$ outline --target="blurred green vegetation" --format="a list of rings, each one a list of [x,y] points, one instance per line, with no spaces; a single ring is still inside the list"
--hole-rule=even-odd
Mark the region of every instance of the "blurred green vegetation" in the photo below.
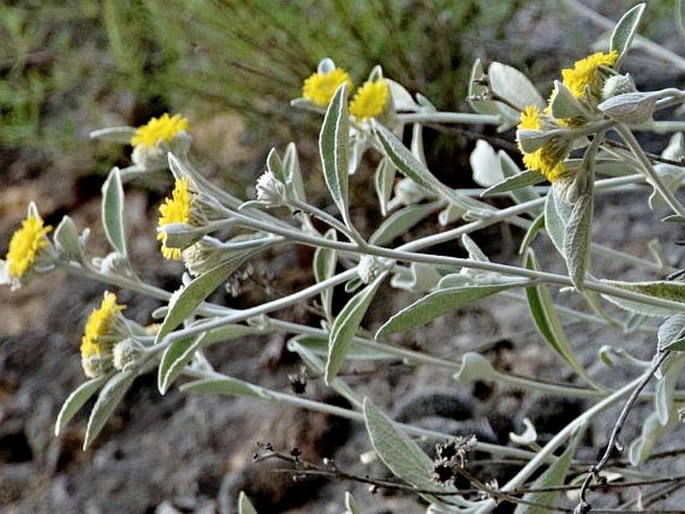
[[[373,66],[381,63],[386,75],[404,84],[412,92],[420,91],[442,110],[462,108],[473,57],[481,54],[526,67],[526,52],[518,52],[506,26],[524,6],[533,20],[557,1],[407,0],[225,0],[57,0],[49,2],[29,0],[0,4],[0,149],[16,148],[63,149],[85,135],[78,132],[87,124],[110,123],[117,113],[123,122],[137,124],[168,110],[190,112],[200,117],[222,111],[233,111],[244,117],[257,143],[272,144],[292,135],[292,127],[314,126],[319,120],[298,113],[289,106],[289,100],[299,95],[302,80],[312,72],[321,58],[328,56],[350,72],[358,85],[362,83]],[[645,31],[654,24],[650,20],[670,18],[674,0],[650,4]]]

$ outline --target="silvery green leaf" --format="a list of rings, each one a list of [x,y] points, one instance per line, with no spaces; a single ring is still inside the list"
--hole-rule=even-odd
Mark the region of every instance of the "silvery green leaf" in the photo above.
[[[335,250],[329,248],[317,247],[313,260],[314,275],[317,282],[321,282],[333,276],[337,263],[337,254]],[[332,289],[325,289],[320,294],[323,309],[327,319],[332,319],[331,303],[332,301]],[[323,236],[327,239],[336,241],[336,231],[331,229]]]
[[[628,291],[640,293],[648,296],[679,302],[684,305],[680,308],[676,307],[672,308],[659,306],[632,300],[628,300],[606,294],[602,294],[603,298],[628,311],[648,316],[663,317],[669,317],[682,312],[685,307],[685,284],[680,282],[673,281],[629,282],[606,280],[601,280],[601,282]]]
[[[58,252],[68,259],[75,261],[81,261],[83,256],[82,253],[82,243],[75,225],[72,219],[68,216],[64,216],[55,231],[53,239]]]
[[[682,184],[684,176],[682,168],[666,164],[658,164],[654,166],[654,170],[661,179],[661,181],[665,187],[673,193],[677,192]],[[668,205],[662,195],[653,187],[652,192],[649,197],[648,202],[651,209],[655,210]]]
[[[123,398],[137,376],[138,370],[131,370],[117,373],[107,381],[101,391],[90,415],[87,425],[83,448],[85,451],[99,434],[116,407]]]
[[[266,162],[267,170],[272,172],[274,175],[280,182],[285,183],[285,175],[283,162],[274,147],[269,152],[267,156]]]
[[[315,355],[325,357],[328,355],[328,340],[325,336],[299,335],[288,341],[288,350],[299,354],[298,348],[303,348],[314,353]],[[346,357],[347,360],[395,360],[398,358],[395,354],[386,352],[381,348],[372,347],[366,346],[353,340],[348,350]]]
[[[494,376],[496,372],[489,361],[484,357],[477,353],[473,352],[468,352],[461,358],[461,367],[453,376],[454,379],[463,384],[467,384],[476,381],[482,380]]]
[[[478,140],[473,151],[470,155],[469,160],[471,166],[473,181],[483,187],[490,187],[502,181],[504,177],[497,154],[491,145],[487,142],[483,140]]]
[[[340,370],[353,339],[366,312],[381,283],[385,279],[386,273],[381,273],[375,280],[359,292],[347,302],[332,324],[329,339],[329,351],[326,366],[325,381],[328,385]]]
[[[115,167],[112,169],[102,187],[102,211],[101,216],[104,229],[107,239],[115,250],[123,256],[127,256],[126,239],[123,216],[124,208],[124,196],[119,169]]]
[[[685,0],[677,0],[676,5],[676,17],[678,24],[679,31],[682,37],[685,37]]]
[[[426,204],[415,204],[406,206],[398,210],[388,217],[383,222],[371,236],[368,242],[375,245],[382,246],[391,242],[398,237],[405,234],[418,223],[435,211],[439,204],[435,203],[428,203]]]
[[[570,214],[567,204],[557,199],[553,189],[546,195],[545,208],[545,228],[553,243],[559,253],[564,256],[566,225],[566,220],[569,218]]]
[[[353,293],[363,285],[363,282],[360,277],[356,277],[346,282],[344,288],[345,292],[349,293]]]
[[[640,3],[625,13],[617,23],[612,34],[610,41],[610,51],[617,51],[619,56],[613,68],[618,70],[625,55],[629,49],[646,5],[645,3]]]
[[[64,402],[57,417],[55,425],[55,436],[58,437],[64,428],[74,416],[93,395],[101,388],[111,375],[104,375],[85,382],[77,387],[67,398]]]
[[[121,126],[119,127],[112,127],[95,130],[89,133],[89,137],[92,139],[104,139],[123,144],[130,144],[131,139],[135,135],[136,129],[128,126]]]
[[[422,163],[426,166],[427,160],[426,162],[425,154],[423,138],[423,126],[419,123],[414,123],[412,127],[412,136],[410,148],[413,155]]]
[[[558,317],[550,294],[546,285],[543,284],[526,288],[526,295],[530,314],[542,336],[552,348],[578,375],[589,383],[594,383],[576,357],[565,334],[563,327]],[[526,253],[525,264],[525,269],[537,270],[538,267],[533,250],[529,248]]]
[[[603,363],[608,366],[614,366],[616,360],[639,369],[646,369],[650,364],[650,362],[641,360],[634,357],[623,348],[611,345],[603,345],[599,350],[598,355]]]
[[[685,350],[685,314],[677,314],[664,321],[658,330],[658,347],[660,351],[672,350],[675,351],[681,351]]]
[[[498,95],[506,99],[521,110],[528,106],[537,106],[541,109],[545,107],[545,102],[543,98],[532,83],[525,75],[515,68],[498,62],[492,62],[488,68],[488,77],[492,91]],[[520,114],[515,110],[501,103],[497,103],[500,113],[507,118],[511,124],[515,125],[519,123],[520,119]]]
[[[501,169],[505,178],[514,177],[526,172],[527,170],[521,171],[518,166],[508,154],[503,150],[499,150],[498,155]],[[523,203],[538,199],[540,196],[532,186],[532,184],[510,190],[510,196],[518,203]],[[534,207],[529,212],[537,214],[543,211],[542,207]]]
[[[585,431],[586,425],[581,425],[575,431],[571,437],[565,450],[560,457],[555,457],[553,462],[533,483],[531,489],[540,489],[554,487],[563,485],[575,452],[577,446],[581,438]],[[553,506],[556,504],[559,491],[540,492],[526,493],[523,497],[525,503],[521,503],[516,506],[515,514],[548,514],[550,510],[549,506]]]
[[[685,217],[675,214],[671,215],[669,215],[662,219],[661,221],[666,223],[670,223],[685,224]]]
[[[402,174],[423,188],[437,195],[458,206],[468,210],[481,210],[483,205],[459,194],[441,183],[402,143],[390,130],[374,119],[371,124],[385,154]]]
[[[400,84],[394,81],[386,78],[385,81],[389,88],[390,93],[395,110],[399,112],[415,112],[420,110],[421,106],[416,103],[409,92]]]
[[[654,446],[660,439],[668,427],[663,425],[659,421],[657,412],[653,412],[643,421],[641,433],[630,445],[628,451],[629,460],[634,467],[648,459]]]
[[[335,93],[328,107],[321,130],[319,138],[319,148],[323,169],[325,182],[333,199],[346,222],[348,221],[348,169],[349,147],[349,119],[347,98],[348,93],[346,84],[342,84]]]
[[[263,327],[255,325],[229,324],[216,329],[212,329],[204,333],[204,336],[201,341],[201,347],[204,348],[211,345],[258,333],[263,331]]]
[[[462,244],[467,251],[469,256],[469,259],[480,262],[490,262],[489,258],[483,252],[468,234],[463,234],[461,238]]]
[[[346,491],[345,494],[345,506],[346,510],[344,514],[362,514],[352,494]]]
[[[481,193],[480,197],[486,197],[505,192],[515,191],[521,189],[540,183],[546,180],[544,176],[536,171],[530,170],[526,170],[516,175],[510,176],[498,183],[490,187]],[[524,201],[528,201],[528,199],[524,199]]]
[[[386,216],[388,211],[388,203],[392,194],[395,176],[396,174],[396,168],[391,163],[388,158],[383,157],[377,167],[374,176],[374,182],[376,193],[379,203],[379,207],[383,216]]]
[[[238,501],[238,514],[258,514],[256,510],[247,496],[244,491],[240,491]]]
[[[661,156],[662,158],[678,161],[685,158],[685,135],[681,132],[677,132],[672,135],[666,148],[662,151]]]
[[[589,117],[588,113],[578,100],[562,82],[555,80],[554,83],[554,88],[556,92],[551,98],[550,107],[552,116],[556,118],[575,118],[580,117],[585,118]]]
[[[533,424],[529,418],[525,417],[522,421],[524,425],[525,429],[522,434],[517,434],[513,432],[509,432],[509,438],[512,443],[519,445],[528,446],[534,444],[537,440],[538,435],[536,430]]]
[[[519,254],[524,254],[529,247],[537,236],[540,230],[544,228],[545,221],[544,214],[540,214],[531,224],[528,229],[523,239],[519,248]]]
[[[272,399],[272,395],[265,389],[242,380],[226,376],[219,378],[208,378],[197,380],[184,384],[179,387],[180,391],[186,393],[193,393],[216,394],[257,398],[266,399]]]
[[[642,314],[632,313],[624,323],[624,333],[628,334],[632,333],[639,329],[645,322],[649,318]]]
[[[577,290],[583,289],[585,279],[590,263],[590,251],[594,196],[590,187],[577,201],[573,206],[570,217],[566,226],[566,232],[564,238],[564,253],[570,277]]]
[[[654,238],[648,242],[648,248],[657,265],[665,267],[669,266],[668,260],[665,255],[663,251],[662,245],[658,239]]]
[[[405,290],[413,292],[426,292],[431,290],[437,286],[441,278],[441,274],[432,266],[420,263],[412,263],[408,268],[404,267],[396,266],[394,270],[395,272],[390,282],[391,287]]]
[[[485,74],[480,59],[476,59],[472,67],[469,83],[468,100],[471,107],[474,111],[480,114],[495,115],[500,115],[500,110],[496,102],[489,100],[490,101],[476,100],[475,98],[483,97],[488,91],[488,89],[486,85],[479,84],[478,82]]]
[[[306,195],[302,176],[301,169],[296,147],[294,143],[289,143],[286,148],[283,160],[285,183],[288,188],[296,198],[306,203]]]
[[[157,384],[159,392],[164,395],[176,379],[190,362],[195,352],[199,349],[206,334],[206,333],[196,336],[187,337],[174,341],[167,346],[162,355],[158,370],[157,378],[158,378]]]
[[[526,285],[526,280],[518,283],[495,285],[448,288],[439,290],[429,294],[398,312],[382,325],[375,334],[375,338],[378,339],[393,333],[405,331],[425,324],[440,316],[447,314],[457,309],[474,302],[505,290]]]
[[[685,355],[679,353],[677,354],[671,354],[667,360],[669,361],[666,370],[660,378],[656,381],[655,390],[655,410],[660,423],[666,427],[671,421],[678,417],[674,415],[674,392],[683,367],[685,364]]]
[[[248,251],[242,259],[233,260],[220,264],[206,273],[196,278],[176,292],[172,297],[169,303],[169,310],[159,330],[156,335],[155,344],[159,343],[165,336],[177,327],[215,290],[246,260],[253,254]]]
[[[466,214],[467,210],[462,207],[458,206],[454,204],[450,204],[438,214],[438,222],[441,227],[446,226],[455,221],[461,218]]]
[[[439,492],[443,492],[451,490],[453,486],[438,487],[432,480],[433,470],[433,461],[407,435],[396,427],[393,421],[380,411],[369,398],[364,398],[364,416],[367,430],[374,449],[380,458],[392,473],[404,481],[420,489]]]

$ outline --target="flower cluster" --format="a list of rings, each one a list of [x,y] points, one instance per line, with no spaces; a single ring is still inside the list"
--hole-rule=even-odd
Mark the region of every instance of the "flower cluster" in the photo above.
[[[160,118],[153,118],[146,124],[136,129],[129,143],[134,147],[132,158],[133,162],[144,169],[166,168],[166,156],[168,151],[173,150],[176,154],[183,155],[187,152],[189,145],[189,137],[187,133],[189,126],[189,120],[178,114],[171,116],[165,113]]]
[[[121,313],[126,307],[116,303],[117,299],[115,293],[105,292],[101,305],[91,313],[87,321],[82,339],[80,348],[84,373],[90,378],[95,378],[108,372],[113,367],[113,349],[116,343],[124,339],[128,336],[125,319]]]
[[[347,84],[349,89],[353,89],[353,84],[348,73],[344,69],[335,67],[330,59],[324,59],[320,65],[318,71],[303,81],[302,97],[319,107],[327,107],[337,90],[343,83]],[[381,76],[367,81],[357,89],[349,104],[349,112],[357,121],[361,121],[381,116],[388,109],[390,97],[390,90],[387,82]]]
[[[574,136],[563,134],[562,128],[582,124],[588,121],[582,117],[566,118],[562,117],[556,118],[552,107],[556,97],[560,92],[560,88],[565,89],[577,107],[579,113],[598,113],[597,105],[602,99],[602,89],[607,79],[616,74],[611,68],[616,62],[619,56],[615,50],[609,53],[596,53],[575,62],[573,67],[561,70],[563,81],[555,86],[546,108],[541,112],[539,106],[529,105],[521,113],[517,134],[518,146],[522,153],[525,166],[544,175],[552,183],[567,175],[564,161],[568,155],[572,145]],[[538,142],[533,149],[523,143],[523,137],[529,137],[533,133]]]
[[[37,211],[35,204],[31,203],[29,207],[27,216],[22,222],[21,228],[14,233],[11,238],[5,260],[0,261],[0,284],[7,283],[14,289],[18,288],[27,280],[32,273],[40,271],[41,265],[49,265],[52,260],[52,247],[47,235],[52,230],[52,226],[46,226]]]
[[[185,176],[176,180],[174,189],[170,198],[168,196],[159,208],[159,214],[158,227],[162,228],[166,225],[171,224],[190,224],[192,202],[195,195],[189,191],[188,180]],[[178,248],[172,248],[167,246],[167,231],[160,230],[156,238],[161,241],[161,252],[166,259],[177,260],[181,259],[181,250]]]

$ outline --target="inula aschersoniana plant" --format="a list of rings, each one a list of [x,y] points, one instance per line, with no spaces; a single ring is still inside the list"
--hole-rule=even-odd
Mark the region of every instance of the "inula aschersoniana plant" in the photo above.
[[[80,234],[68,216],[53,230],[45,226],[33,202],[21,228],[13,235],[2,269],[2,281],[15,289],[57,268],[161,300],[167,304],[152,315],[162,321],[151,330],[128,319],[114,292],[105,292],[101,305],[89,316],[81,342],[81,357],[86,381],[67,398],[55,424],[57,436],[91,396],[97,396],[87,425],[84,447],[91,445],[137,376],[155,370],[162,395],[178,381],[182,391],[244,396],[328,413],[365,423],[373,451],[399,481],[381,483],[424,497],[430,513],[490,512],[501,502],[517,503],[517,513],[553,510],[560,490],[578,489],[576,512],[588,512],[592,503],[591,493],[609,470],[613,484],[632,485],[644,477],[630,467],[646,460],[662,434],[677,422],[685,392],[675,389],[685,360],[685,286],[677,269],[666,262],[657,243],[650,245],[655,260],[646,260],[608,247],[592,239],[594,197],[617,188],[651,187],[650,208],[670,211],[664,221],[677,228],[685,222],[685,208],[676,194],[685,181],[683,123],[653,120],[653,113],[684,104],[685,92],[676,88],[639,92],[623,66],[645,6],[641,3],[625,14],[616,25],[606,48],[581,58],[560,73],[547,100],[519,70],[497,62],[473,65],[469,100],[475,113],[438,112],[426,97],[411,94],[376,67],[360,86],[328,57],[304,80],[301,95],[291,105],[323,115],[319,141],[322,173],[334,210],[310,204],[305,190],[302,170],[294,144],[268,155],[265,172],[256,180],[256,198],[246,202],[210,183],[188,160],[191,127],[185,117],[164,115],[139,128],[122,127],[99,130],[92,135],[127,142],[133,146],[132,167],[112,170],[102,188],[102,221],[112,252],[101,258],[86,257],[88,228]],[[492,381],[562,397],[587,399],[590,406],[543,445],[538,444],[534,425],[505,445],[482,442],[471,434],[451,435],[393,421],[368,397],[361,397],[339,371],[355,359],[395,360],[435,367],[436,373],[450,372],[456,382]],[[409,331],[484,298],[498,295],[520,300],[549,346],[577,377],[577,383],[555,383],[498,371],[482,354],[467,353],[446,359],[391,343],[390,335]],[[243,381],[215,371],[202,350],[242,336],[272,332],[290,334],[289,349],[299,355],[306,369],[349,402],[347,409]],[[176,183],[160,207],[157,232],[162,258],[180,260],[187,270],[177,291],[169,292],[144,283],[135,272],[127,248],[122,183],[133,176],[169,169]],[[312,265],[315,282],[291,294],[240,310],[204,301],[248,261],[270,248],[301,244],[315,248]],[[423,152],[422,124],[493,124],[503,131],[515,128],[519,157],[496,151],[485,141],[478,142],[471,157],[474,180],[483,188],[476,194],[447,187],[428,170]],[[574,354],[564,332],[562,319],[581,320],[631,334],[638,330],[654,337],[654,361],[644,362],[614,348],[596,348],[606,365],[630,362],[640,371],[627,382],[606,384],[589,373]],[[366,179],[355,173],[367,151],[378,158],[373,183],[383,219],[368,238],[353,225],[349,181]],[[497,223],[524,229],[521,266],[493,263],[468,235]],[[607,407],[623,403],[623,410],[608,435],[608,450],[589,470],[577,460],[576,449],[587,424]],[[413,292],[417,299],[384,321],[372,336],[359,328],[381,286]],[[643,420],[641,434],[628,446],[628,461],[609,460],[627,415],[638,398],[654,398],[654,412]],[[592,268],[590,255],[601,254],[664,278],[639,282],[604,280]],[[499,481],[483,480],[469,471],[474,452],[522,461],[517,472]],[[284,321],[274,314],[311,298],[318,299],[320,320],[310,326]],[[568,272],[560,275],[540,268],[532,243],[548,238]],[[634,135],[634,130],[673,134],[660,156],[645,152]],[[436,232],[396,246],[393,242],[436,213]],[[466,259],[430,252],[437,244],[459,240],[469,255]],[[585,302],[557,305],[549,288],[561,288]],[[340,310],[333,308],[333,289],[342,285],[351,297]],[[294,455],[267,446],[266,453],[314,469]],[[433,459],[416,443],[417,437],[439,442]],[[507,195],[513,203],[506,207],[493,206],[488,197]],[[661,48],[658,55],[682,67],[682,59]],[[246,495],[240,495],[240,512],[254,512]],[[470,488],[457,490],[455,477],[466,478]],[[345,499],[347,512],[358,512],[353,497]],[[657,383],[652,393],[643,391],[649,381]]]

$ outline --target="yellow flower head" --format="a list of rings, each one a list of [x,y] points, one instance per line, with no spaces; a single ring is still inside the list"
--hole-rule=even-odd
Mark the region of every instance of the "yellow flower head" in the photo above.
[[[6,256],[7,268],[10,278],[15,279],[21,279],[34,266],[37,258],[43,249],[47,247],[49,243],[45,235],[52,230],[52,226],[44,226],[43,221],[40,217],[34,214],[29,214],[25,220],[23,220],[21,228],[14,233],[10,241],[8,251]]]
[[[321,107],[325,107],[329,104],[337,89],[344,83],[348,83],[348,89],[352,88],[353,84],[349,75],[343,68],[336,68],[327,72],[317,72],[313,74],[304,81],[302,93],[302,97]]]
[[[125,306],[116,303],[116,294],[107,291],[100,306],[91,313],[87,321],[81,343],[82,366],[86,375],[90,378],[94,378],[106,372],[111,363],[113,345],[125,335],[121,330],[116,330],[117,318],[120,312],[124,310]]]
[[[552,183],[565,174],[566,169],[564,163],[556,159],[549,155],[547,148],[544,146],[532,153],[524,154],[523,157],[523,161],[526,168],[541,173]]]
[[[349,112],[358,120],[362,120],[378,116],[383,113],[388,103],[390,95],[389,88],[385,80],[380,79],[375,81],[366,81],[357,91],[349,106]]]
[[[172,117],[165,113],[159,118],[152,118],[147,124],[142,126],[137,129],[131,140],[131,146],[142,146],[148,148],[154,147],[160,142],[169,143],[182,131],[187,131],[189,127],[189,121],[178,113]]]
[[[526,153],[521,147],[519,142],[519,148],[523,154],[523,162],[527,169],[533,170],[544,174],[550,182],[557,180],[565,171],[565,167],[562,161],[567,151],[562,147],[557,149],[556,138],[553,138],[538,149],[530,153]],[[530,105],[526,107],[522,112],[520,117],[519,130],[542,130],[544,124],[551,125],[552,121],[540,114],[539,107]]]
[[[582,97],[585,93],[586,87],[589,86],[594,95],[598,95],[601,89],[602,84],[601,67],[609,67],[613,66],[618,58],[618,52],[615,50],[609,53],[598,52],[575,62],[573,69],[563,69],[562,72],[563,83],[572,93],[576,97]]]
[[[517,128],[524,130],[541,130],[540,112],[538,107],[534,105],[530,105],[525,108],[521,113],[520,118],[520,122]]]
[[[176,180],[174,189],[171,198],[167,197],[159,208],[159,213],[158,228],[171,223],[190,223],[191,208],[194,194],[189,191],[187,178],[183,177]],[[166,246],[167,235],[164,231],[160,231],[157,236],[158,240],[162,241],[161,252],[166,259],[180,260],[181,256],[181,249],[177,248],[170,248]]]

